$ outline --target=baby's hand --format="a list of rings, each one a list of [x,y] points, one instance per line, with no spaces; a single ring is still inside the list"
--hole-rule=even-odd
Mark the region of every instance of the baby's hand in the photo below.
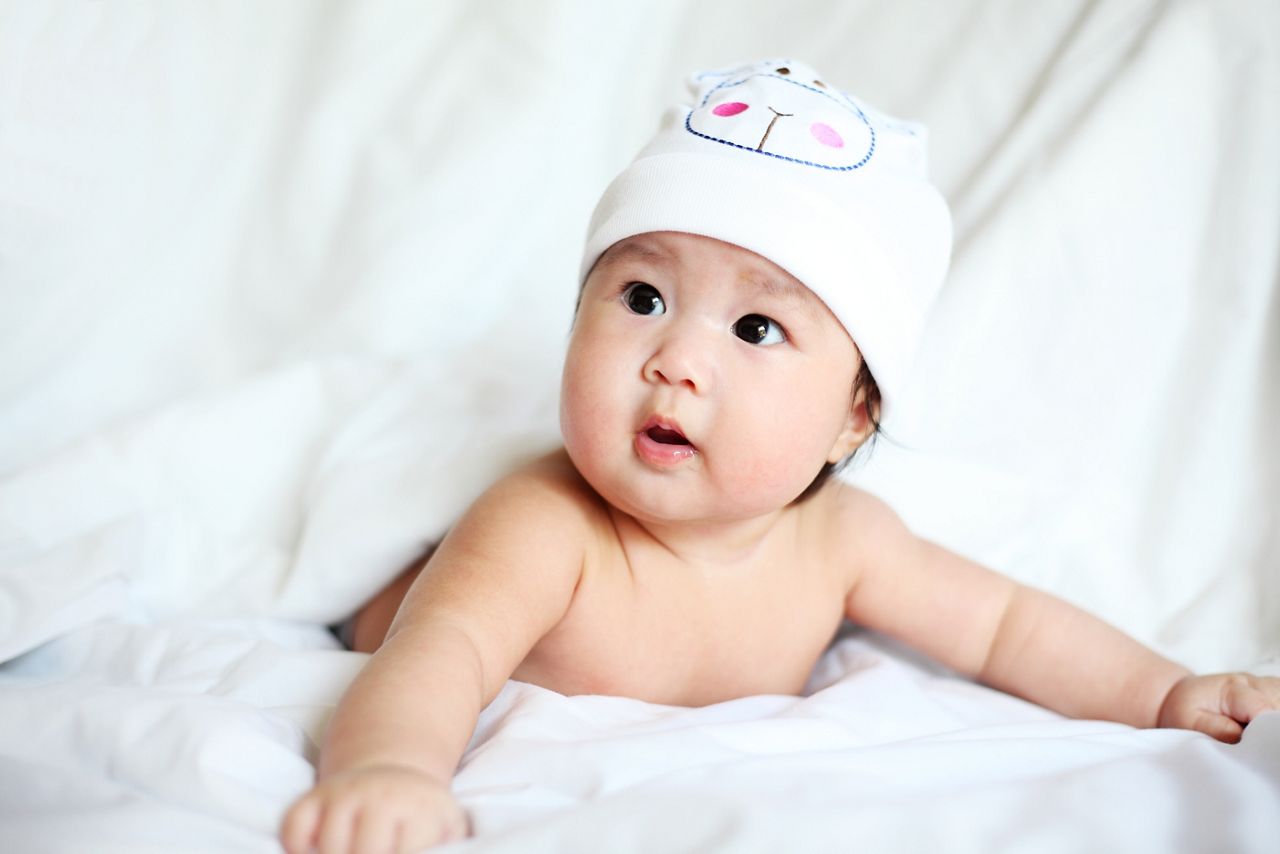
[[[1199,730],[1225,743],[1237,743],[1240,739],[1244,726],[1264,711],[1280,711],[1280,678],[1255,676],[1244,672],[1201,676],[1188,676],[1177,682],[1167,695],[1159,712],[1157,726]]]
[[[305,854],[312,851],[375,854],[416,852],[426,847],[463,838],[469,833],[466,815],[454,797],[448,784],[412,768],[392,765],[381,765],[354,769],[330,776],[293,804],[285,816],[280,832],[281,842],[287,854]]]

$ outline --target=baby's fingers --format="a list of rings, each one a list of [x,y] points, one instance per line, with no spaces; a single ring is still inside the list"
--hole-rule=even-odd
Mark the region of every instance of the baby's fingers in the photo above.
[[[354,825],[358,818],[359,806],[349,800],[330,799],[326,805],[320,825],[316,847],[320,854],[346,854],[350,851]]]
[[[404,848],[399,839],[401,830],[400,823],[395,816],[378,807],[368,806],[360,815],[355,828],[352,851],[356,854],[399,854]]]
[[[283,820],[280,833],[281,843],[287,854],[306,854],[313,849],[316,837],[316,832],[322,812],[322,804],[315,797],[305,797],[290,807]]]
[[[1245,725],[1264,712],[1280,709],[1280,679],[1241,675],[1232,678],[1225,687],[1222,704],[1226,715]]]
[[[426,848],[463,839],[468,835],[469,827],[465,813],[455,805],[443,805],[443,809],[406,816],[399,824],[398,847],[393,850],[398,854],[414,854]]]
[[[1226,715],[1205,711],[1199,711],[1188,728],[1205,733],[1219,741],[1230,744],[1234,744],[1240,741],[1243,729],[1242,725],[1232,718]]]

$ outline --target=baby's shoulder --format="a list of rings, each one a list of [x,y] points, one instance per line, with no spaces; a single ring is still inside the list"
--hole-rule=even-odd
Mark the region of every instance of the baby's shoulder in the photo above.
[[[813,496],[812,519],[810,523],[817,537],[829,552],[842,555],[846,559],[859,562],[900,545],[911,536],[898,515],[887,502],[864,489],[833,479]]]
[[[896,515],[887,503],[872,493],[851,484],[832,478],[807,502],[818,520],[846,529],[850,526],[874,525],[888,515]]]
[[[504,520],[523,519],[526,523],[559,527],[578,525],[594,526],[603,513],[601,500],[580,475],[562,448],[536,459],[516,469],[494,483],[472,507],[472,512],[498,516]]]
[[[452,554],[466,554],[479,559],[478,564],[493,566],[537,566],[545,573],[561,567],[568,573],[577,572],[594,549],[600,524],[596,518],[602,513],[594,505],[599,502],[563,454],[552,453],[518,468],[494,483],[473,502],[451,531],[442,547]]]

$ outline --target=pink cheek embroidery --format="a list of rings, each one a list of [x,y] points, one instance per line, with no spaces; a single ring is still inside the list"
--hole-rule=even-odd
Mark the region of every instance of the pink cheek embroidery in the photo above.
[[[715,107],[712,111],[716,116],[728,117],[736,115],[749,109],[749,105],[739,102],[726,102]]]
[[[827,125],[819,122],[811,125],[810,130],[812,134],[818,142],[824,145],[835,148],[842,148],[844,144],[843,139],[834,129]]]

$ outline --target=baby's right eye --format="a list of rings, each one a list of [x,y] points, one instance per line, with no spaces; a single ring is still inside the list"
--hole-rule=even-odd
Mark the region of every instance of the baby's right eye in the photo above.
[[[660,315],[665,313],[665,304],[658,290],[647,283],[639,282],[633,282],[628,285],[622,295],[623,301],[632,313],[643,315]]]

